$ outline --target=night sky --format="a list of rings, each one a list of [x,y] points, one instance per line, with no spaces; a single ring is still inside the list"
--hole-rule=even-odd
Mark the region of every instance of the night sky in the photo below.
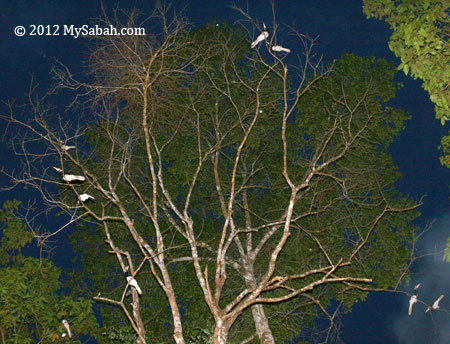
[[[442,263],[442,251],[446,239],[450,234],[450,210],[449,198],[450,170],[440,166],[438,146],[442,136],[448,132],[449,127],[442,127],[434,117],[433,107],[426,92],[420,88],[421,82],[398,73],[397,80],[405,85],[389,105],[405,109],[412,117],[405,129],[390,148],[395,162],[403,176],[398,185],[399,190],[417,200],[425,196],[416,225],[421,228],[434,219],[434,225],[418,245],[422,253],[437,253],[423,259],[413,266],[412,284],[403,288],[410,293],[414,284],[421,282],[419,297],[429,304],[442,293],[447,295],[440,304],[444,311],[425,316],[425,306],[418,304],[412,317],[407,316],[408,299],[406,295],[386,293],[370,295],[366,302],[354,305],[353,312],[342,318],[341,337],[345,343],[450,343],[450,314],[445,310],[450,309],[450,264]],[[57,60],[65,64],[75,74],[81,72],[88,50],[89,40],[67,36],[14,36],[14,28],[20,24],[29,30],[30,25],[54,25],[73,24],[77,26],[92,23],[92,19],[100,16],[100,2],[90,1],[17,1],[0,1],[1,22],[0,27],[0,57],[2,67],[0,71],[0,92],[2,100],[16,99],[18,104],[24,103],[32,75],[42,92],[51,85],[49,74],[52,65]],[[382,57],[399,65],[399,61],[389,50],[387,44],[390,33],[387,23],[375,20],[367,20],[362,12],[362,2],[354,0],[334,1],[317,0],[285,1],[275,2],[277,23],[293,26],[300,32],[317,38],[315,52],[322,56],[325,63],[340,57],[345,51],[356,55]],[[272,9],[269,1],[214,1],[201,0],[195,1],[174,1],[176,9],[182,9],[194,27],[210,21],[233,23],[243,17],[229,5],[235,5],[247,10],[256,21],[272,25]],[[104,1],[104,7],[112,6],[121,9],[139,8],[143,13],[152,13],[154,1]],[[277,41],[292,49],[288,62],[295,63],[295,54],[301,53],[301,47],[296,44],[287,27]],[[19,167],[19,163],[8,149],[5,142],[1,142],[1,165],[10,171]],[[56,265],[67,267],[71,257],[63,253],[66,237],[63,233],[58,239],[55,260]],[[28,194],[18,191],[0,193],[0,202],[14,198],[27,202]],[[5,186],[8,180],[1,176],[0,183]]]

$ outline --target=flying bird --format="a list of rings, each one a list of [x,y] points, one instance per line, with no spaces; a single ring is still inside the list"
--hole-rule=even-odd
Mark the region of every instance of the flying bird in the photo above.
[[[94,200],[95,198],[92,196],[86,193],[84,193],[79,195],[79,201],[84,202],[85,202],[90,199]]]
[[[424,312],[426,313],[431,310],[431,311],[436,310],[440,309],[439,308],[439,303],[444,297],[444,295],[440,295],[440,297],[433,303],[431,307],[428,307],[426,311]]]
[[[412,309],[414,304],[417,303],[418,299],[418,290],[420,286],[420,283],[414,287],[414,291],[412,296],[410,297],[409,302],[409,306],[408,315],[412,315]]]
[[[142,291],[137,282],[132,276],[127,276],[126,278],[129,284],[136,289],[139,295],[143,294],[142,293]]]
[[[256,40],[251,43],[251,48],[255,48],[259,43],[265,40],[269,37],[269,34],[264,23],[263,22],[264,31],[258,36]]]
[[[67,332],[67,336],[68,335],[70,339],[72,336],[69,324],[67,320],[63,318],[62,323],[65,328]],[[64,337],[65,335],[63,334],[62,336]]]
[[[277,52],[283,52],[290,53],[291,51],[290,49],[282,47],[283,46],[277,45],[275,45],[271,47],[272,51]]]
[[[61,147],[63,151],[67,151],[73,149],[77,148],[75,147],[77,146],[66,145],[62,145]]]

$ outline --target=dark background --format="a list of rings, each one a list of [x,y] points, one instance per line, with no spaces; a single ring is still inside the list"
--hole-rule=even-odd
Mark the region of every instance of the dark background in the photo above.
[[[415,223],[421,228],[434,219],[435,223],[419,244],[421,252],[432,255],[419,261],[414,265],[411,285],[403,288],[410,293],[414,284],[421,283],[419,298],[430,304],[441,294],[449,292],[450,264],[442,263],[442,252],[446,238],[450,235],[449,198],[450,170],[440,166],[438,146],[441,137],[448,132],[448,128],[442,127],[434,117],[433,107],[426,92],[420,88],[421,82],[410,78],[399,72],[396,80],[405,84],[390,105],[404,109],[412,116],[406,128],[394,142],[390,149],[396,164],[403,175],[398,184],[400,190],[416,199],[425,196],[421,210],[422,215]],[[65,36],[14,36],[14,28],[20,24],[29,30],[29,25],[80,25],[94,23],[94,18],[101,16],[101,3],[94,1],[20,1],[0,2],[0,64],[0,100],[16,99],[17,104],[24,103],[32,76],[39,84],[38,90],[43,92],[52,84],[49,75],[51,66],[58,60],[65,64],[74,74],[82,72],[89,45],[88,39]],[[391,31],[386,23],[374,20],[367,20],[362,12],[362,2],[354,0],[334,1],[317,0],[285,1],[275,2],[276,19],[278,23],[293,26],[300,32],[317,38],[315,52],[322,56],[325,63],[340,57],[346,51],[357,55],[382,57],[399,65],[399,61],[389,50],[387,44]],[[441,302],[442,311],[424,315],[425,306],[416,304],[412,318],[407,316],[408,296],[386,293],[371,293],[366,302],[355,304],[352,313],[343,317],[341,331],[345,343],[450,343],[450,315],[446,309],[450,309],[450,292]],[[201,0],[195,1],[173,1],[174,8],[184,11],[194,27],[210,21],[233,23],[243,17],[229,6],[236,5],[247,11],[256,21],[272,25],[272,7],[268,1],[213,1]],[[137,6],[143,13],[150,14],[154,7],[154,1],[103,1],[104,8],[130,9]],[[57,266],[70,267],[70,257],[66,248],[66,233],[56,238],[54,259]],[[285,28],[284,34],[278,36],[278,42],[292,50],[288,61],[294,64],[302,49]],[[19,162],[8,149],[5,142],[1,142],[1,165],[10,171],[19,167]],[[31,194],[18,189],[0,194],[0,202],[14,198],[28,202]],[[5,186],[9,180],[0,176],[0,185]],[[45,225],[52,226],[51,219]]]

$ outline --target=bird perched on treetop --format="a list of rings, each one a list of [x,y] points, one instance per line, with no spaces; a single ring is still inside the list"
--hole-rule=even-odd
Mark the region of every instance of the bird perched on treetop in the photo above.
[[[430,311],[437,310],[439,309],[439,303],[444,297],[444,295],[440,295],[440,297],[433,303],[431,307],[428,307],[426,311],[424,312],[426,313]]]
[[[251,43],[251,48],[255,48],[259,43],[265,40],[269,37],[269,34],[264,23],[263,22],[264,31],[259,35],[255,41]]]
[[[418,288],[420,287],[420,283],[414,287],[414,291],[412,296],[410,297],[409,302],[409,306],[408,315],[412,315],[412,310],[413,306],[418,300]]]

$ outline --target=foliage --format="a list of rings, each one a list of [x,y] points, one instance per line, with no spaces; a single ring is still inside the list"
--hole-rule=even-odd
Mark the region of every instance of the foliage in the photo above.
[[[186,338],[187,336],[186,344],[214,344],[214,337],[213,339],[214,331],[214,323],[208,322],[201,327],[189,328],[186,332]],[[228,340],[226,344],[234,344],[235,342]]]
[[[443,260],[447,262],[450,262],[450,237],[448,238],[447,239],[446,246],[444,250],[443,256]]]
[[[293,228],[328,228],[315,235],[334,260],[352,253],[353,246],[344,243],[367,234],[374,216],[384,208],[383,197],[387,197],[391,206],[412,206],[411,202],[392,189],[392,185],[400,176],[386,150],[394,137],[401,131],[407,118],[404,112],[381,105],[394,97],[397,86],[393,83],[394,67],[383,60],[345,55],[332,66],[333,72],[311,87],[299,104],[296,123],[288,123],[291,169],[293,178],[300,179],[307,169],[313,152],[321,145],[323,138],[337,123],[354,131],[365,128],[364,135],[346,157],[331,165],[324,172],[343,178],[349,198],[342,198],[342,188],[331,178],[318,178],[312,193],[295,208],[298,215],[305,211],[305,204],[312,204],[319,209],[328,203],[332,205],[305,220],[297,221]],[[185,191],[197,163],[197,156],[184,153],[195,151],[197,143],[195,127],[197,113],[201,114],[201,144],[204,151],[212,144],[208,134],[217,130],[229,133],[222,141],[224,155],[232,156],[238,147],[240,130],[233,115],[234,107],[246,115],[254,111],[253,94],[249,90],[265,70],[244,57],[249,53],[248,44],[238,30],[224,26],[218,28],[208,25],[188,33],[185,39],[194,41],[178,54],[186,57],[195,52],[199,55],[192,68],[201,66],[202,73],[174,80],[159,79],[155,87],[160,97],[154,103],[158,117],[151,120],[156,141],[164,141],[176,127],[177,132],[166,149],[163,162],[169,190],[176,195],[175,201],[184,199]],[[282,203],[287,187],[280,172],[281,143],[278,139],[280,128],[277,123],[282,85],[276,78],[269,78],[260,87],[261,119],[254,128],[248,144],[244,147],[242,160],[250,166],[254,160],[258,160],[247,196],[255,214],[270,214],[273,219],[280,215],[274,204]],[[409,241],[410,222],[418,213],[410,213],[403,216],[386,216],[378,226],[372,239],[358,255],[362,265],[346,269],[355,274],[363,272],[374,278],[377,287],[391,287],[397,280],[409,254],[404,244]],[[114,259],[100,243],[103,237],[99,229],[87,226],[72,234],[74,247],[80,254],[79,263],[90,273],[85,285],[91,294],[96,290],[107,291],[109,297],[120,298],[125,281],[122,274],[114,268]],[[214,194],[215,182],[210,173],[214,167],[205,162],[207,169],[198,176],[199,186],[192,194],[191,217],[203,226],[197,238],[214,246],[221,240],[216,230],[221,211],[219,202],[209,195]],[[295,335],[288,328],[311,327],[319,311],[309,300],[294,299],[288,303],[264,306],[277,340],[284,341]],[[198,288],[177,288],[187,284],[195,285],[195,275],[190,264],[178,263],[172,265],[172,274],[179,302],[185,310],[184,322],[186,330],[200,328],[210,317]],[[120,142],[133,141],[132,179],[145,186],[149,172],[141,156],[145,155],[143,137],[135,130],[137,114],[141,105],[128,92],[122,92],[115,101],[126,100],[116,138]],[[167,313],[159,311],[165,307],[165,298],[152,276],[144,271],[139,282],[147,291],[141,298],[143,318],[148,319],[148,339],[163,340],[170,320]],[[278,274],[287,275],[295,273],[299,266],[317,269],[324,258],[319,249],[302,230],[298,230],[282,254]],[[88,143],[96,146],[95,159],[86,161],[84,165],[101,178],[110,154],[108,137],[99,133],[109,130],[110,122],[100,121],[87,130]],[[366,296],[366,292],[351,292],[344,285],[318,288],[308,296],[318,298],[326,308],[336,296],[349,309],[354,302]],[[147,219],[140,214],[127,183],[118,183],[116,192],[128,201],[127,208],[139,227],[146,227]],[[233,338],[245,338],[252,334],[254,324],[250,310],[242,314],[233,329]],[[112,224],[109,228],[112,238],[133,256],[138,254],[136,247],[120,226]],[[180,237],[173,235],[170,240],[176,249],[166,253],[167,260],[190,254]],[[112,306],[101,307],[103,320],[108,326],[126,321],[122,312],[111,312]],[[345,144],[346,136],[337,129],[323,157],[331,156]],[[264,262],[271,250],[270,242],[255,265],[255,273],[258,279],[264,270]],[[227,290],[238,289],[243,277],[231,269]],[[226,88],[227,83],[233,84],[233,105],[218,90]],[[220,175],[230,175],[232,166],[224,159],[219,161]],[[191,337],[203,340],[213,335],[206,329],[196,330]],[[245,213],[237,209],[234,215],[238,226],[245,227]],[[217,128],[213,115],[217,112],[229,114]],[[195,94],[195,112],[190,109],[191,94]],[[216,88],[204,93],[211,78]],[[239,83],[238,75],[245,75],[247,86]],[[292,286],[299,288],[311,281],[306,279]],[[171,232],[170,223],[163,223],[166,233]],[[239,253],[232,247],[230,257],[238,257]],[[243,169],[238,178],[243,178],[250,172]],[[205,259],[214,259],[208,253],[201,251]],[[278,314],[290,314],[293,308],[299,310],[284,318]],[[225,302],[234,294],[224,292]],[[155,238],[147,235],[148,242],[154,242]],[[118,80],[107,80],[108,83],[119,84]],[[121,154],[121,148],[117,148],[116,157]],[[279,291],[267,294],[276,297]],[[230,42],[224,49],[222,41]],[[254,241],[261,237],[255,232]],[[126,75],[117,78],[130,78]]]
[[[288,122],[289,143],[292,148],[293,176],[300,179],[311,160],[310,152],[314,152],[337,122],[343,127],[350,126],[353,132],[367,126],[364,136],[347,157],[331,165],[327,171],[345,180],[346,190],[352,197],[342,198],[342,190],[334,180],[325,178],[314,184],[315,191],[296,207],[298,214],[305,210],[303,205],[317,202],[318,209],[336,199],[340,201],[318,215],[296,223],[295,228],[328,228],[316,236],[335,259],[350,254],[352,247],[341,244],[368,233],[373,216],[384,207],[383,197],[387,197],[391,206],[412,206],[410,202],[391,187],[400,176],[386,150],[394,137],[402,130],[407,117],[404,112],[381,105],[394,97],[397,86],[393,82],[395,68],[383,60],[346,55],[336,61],[331,74],[314,85],[298,106],[299,112],[295,125]],[[278,112],[277,105],[278,81],[272,78],[270,90],[261,95],[262,120],[255,128],[248,147],[244,148],[243,160],[251,162],[258,155],[258,173],[252,176],[252,186],[262,185],[260,192],[257,188],[248,192],[248,200],[258,200],[253,209],[254,213],[278,215],[273,205],[281,202],[285,190],[278,163],[281,147],[277,141],[280,128],[275,125]],[[160,105],[158,113],[165,122],[155,121],[157,139],[162,139],[170,134],[173,127],[178,127],[178,135],[173,138],[165,155],[165,173],[171,178],[169,188],[177,195],[176,199],[183,199],[181,185],[187,185],[195,168],[196,156],[187,156],[185,152],[195,150],[196,132],[190,128],[195,121],[194,113],[182,109],[186,107],[186,91],[181,88],[171,88],[170,107]],[[375,235],[358,256],[363,265],[350,269],[356,274],[362,270],[374,277],[377,286],[386,288],[395,284],[408,257],[405,243],[409,241],[410,222],[418,213],[401,216],[387,216],[378,226]],[[318,311],[314,304],[297,299],[286,303],[264,306],[278,340],[286,340],[295,334],[286,329],[312,326]],[[198,239],[213,243],[218,240],[216,229],[221,205],[210,196],[215,187],[214,181],[208,173],[199,175],[200,189],[192,194],[192,217],[203,224]],[[298,231],[283,253],[279,274],[293,274],[299,267],[317,268],[322,259],[320,251],[302,231]],[[73,242],[84,242],[77,248],[90,254],[83,254],[84,267],[95,270],[95,283],[88,283],[94,289],[106,280],[115,283],[117,275],[114,269],[103,269],[104,265],[111,266],[113,258],[109,255],[110,263],[105,263],[108,255],[96,244],[101,238],[91,237],[82,229]],[[253,66],[240,62],[241,54],[237,53],[236,60],[227,62],[221,55],[219,43],[224,32],[205,28],[206,34],[199,30],[191,34],[201,43],[207,36],[208,44],[198,44],[208,47],[208,57],[197,62],[212,73],[220,67],[238,65],[248,77],[247,81],[251,86]],[[187,328],[195,328],[209,317],[198,289],[190,289],[190,294],[184,295],[181,287],[177,292],[186,310]],[[349,309],[354,302],[366,296],[366,292],[349,292],[346,286],[318,288],[310,294],[327,307],[336,296]],[[231,105],[218,93],[212,91],[204,94],[196,93],[196,110],[202,114],[214,113],[218,107],[222,113],[232,113]],[[220,129],[230,133],[224,141],[224,154],[230,154],[236,149],[239,132],[230,116]],[[88,136],[97,147],[96,155],[99,161],[104,161],[110,153],[101,149],[109,143],[97,133],[106,129],[107,123],[99,123]],[[134,145],[136,159],[133,165],[135,179],[145,181],[146,168],[139,156],[144,153],[142,138],[136,137]],[[241,315],[233,330],[233,335],[241,339],[251,334],[253,321],[250,310]],[[244,113],[251,107],[252,95],[235,81],[235,105]],[[127,119],[134,119],[134,103],[128,99],[128,107],[124,113],[123,132],[116,133],[124,142],[132,131]],[[151,302],[158,310],[165,304],[163,295],[156,297],[158,287],[149,275],[143,282],[152,295]],[[185,283],[194,276],[189,266],[173,265],[173,281],[180,279]],[[324,157],[333,155],[345,142],[346,136],[337,130]],[[118,227],[110,226],[115,240],[130,252],[137,251]],[[155,334],[163,332],[167,318],[144,313],[152,319],[149,333]],[[183,87],[189,86],[192,93],[199,90],[206,82],[201,74],[183,82]],[[231,269],[228,286],[231,290],[240,285],[242,277]],[[213,130],[214,121],[203,115],[201,129],[205,134]],[[145,219],[132,210],[135,206],[131,201],[128,208],[140,226],[145,226]],[[214,74],[214,81],[218,88],[233,80],[226,80],[219,74]],[[241,226],[245,225],[244,212],[235,210],[235,222]],[[220,175],[230,175],[230,164],[221,160]],[[196,331],[196,338],[207,338],[209,332],[204,329]],[[149,312],[150,308],[145,294],[142,299],[144,312]],[[263,273],[264,265],[256,263],[256,275]],[[279,317],[280,312],[289,314],[292,309],[302,309],[287,317]],[[130,193],[129,188],[119,186],[118,192]],[[180,111],[186,115],[178,125]],[[175,236],[171,239],[176,247],[179,239]],[[183,249],[178,247],[176,253],[183,256]],[[294,285],[299,288],[309,279]],[[205,150],[210,143],[202,141]],[[357,107],[362,98],[364,106]],[[261,262],[268,254],[262,254]],[[122,293],[120,287],[114,292]],[[236,251],[231,256],[239,256]]]
[[[450,46],[449,42],[450,32],[450,6],[448,0],[434,0],[414,1],[404,0],[400,1],[388,0],[364,0],[364,12],[368,18],[372,17],[385,20],[393,30],[389,43],[389,47],[402,62],[398,68],[403,70],[406,75],[410,72],[412,76],[423,80],[423,87],[430,95],[430,99],[435,105],[436,118],[440,119],[442,124],[450,118],[450,70],[448,66],[450,58]]]
[[[385,205],[383,199],[394,208],[412,206],[413,202],[392,187],[400,174],[386,151],[393,139],[403,128],[408,117],[403,111],[385,106],[385,102],[394,97],[397,86],[393,81],[395,67],[382,59],[356,57],[350,54],[344,54],[341,59],[335,61],[330,74],[315,83],[301,100],[298,107],[299,113],[296,119],[296,127],[291,130],[289,140],[292,146],[297,148],[290,157],[294,163],[292,169],[298,168],[301,174],[308,169],[315,153],[325,140],[330,139],[320,161],[325,161],[339,152],[346,143],[352,140],[352,134],[364,129],[364,133],[344,156],[322,171],[322,177],[318,176],[313,183],[312,189],[295,208],[296,214],[307,213],[307,208],[312,206],[313,214],[292,224],[294,234],[282,253],[277,273],[283,276],[298,273],[299,266],[305,269],[318,269],[326,258],[321,251],[328,252],[328,258],[336,261],[341,257],[346,257],[354,250],[353,243],[368,235],[375,215],[381,213]],[[354,265],[346,271],[356,275],[364,273],[374,279],[374,284],[381,288],[393,287],[401,277],[401,272],[408,259],[408,250],[405,244],[412,240],[410,222],[420,214],[416,211],[400,215],[391,213],[378,224],[369,241],[358,255],[359,265]],[[279,315],[285,313],[291,316],[270,319],[275,331],[302,323],[306,327],[311,326],[311,319],[319,316],[320,310],[311,304],[310,299],[299,298],[284,304],[264,307],[268,313],[274,308],[274,313]],[[334,298],[342,302],[344,311],[350,310],[352,304],[366,297],[367,293],[349,289],[344,285],[334,284],[314,289],[308,296],[317,299],[325,307],[330,307]],[[308,283],[307,279],[293,285],[298,289]],[[278,202],[275,197],[268,201],[269,206]],[[259,195],[261,201],[266,196]],[[295,314],[289,312],[296,308]],[[314,241],[320,243],[320,248]]]
[[[25,258],[21,251],[22,248],[32,241],[33,237],[32,233],[25,230],[23,224],[13,213],[20,206],[20,202],[15,200],[13,201],[8,201],[3,204],[3,208],[0,212],[0,222],[2,225],[2,237],[0,241],[0,266],[5,267],[12,264],[20,264]]]
[[[423,80],[423,88],[429,93],[431,101],[435,104],[436,119],[440,119],[442,125],[450,119],[450,70],[449,66],[450,58],[450,3],[446,0],[403,1],[385,0],[364,0],[364,12],[368,18],[372,17],[385,20],[390,26],[393,31],[389,41],[389,47],[401,61],[399,68],[406,74],[410,73],[415,79],[419,78]],[[450,167],[450,134],[442,138],[440,148],[443,154],[439,159],[443,166]],[[450,262],[450,237],[446,245],[443,259]]]
[[[120,299],[126,281],[122,272],[117,270],[115,257],[108,252],[110,248],[99,244],[104,242],[104,234],[101,227],[89,225],[78,225],[79,230],[71,233],[71,243],[76,254],[73,259],[74,264],[83,266],[83,272],[73,272],[67,283],[80,286],[73,290],[74,295],[93,295],[99,292],[111,298]],[[208,64],[208,69],[213,70],[223,62],[223,48],[220,44],[225,38],[229,39],[230,51],[237,55],[235,59],[241,59],[244,52],[249,53],[248,44],[238,27],[229,27],[223,24],[220,28],[208,23],[205,27],[186,32],[179,38],[182,49],[176,52],[179,59],[186,59],[203,48],[202,59],[196,63],[203,65]],[[189,92],[195,93],[204,85],[204,75],[201,80],[181,77],[177,80],[159,79],[154,87],[160,95],[156,102],[158,117],[151,120],[159,139],[170,135],[172,130],[179,125],[179,113],[184,113],[189,104]],[[179,304],[183,309],[183,324],[186,329],[200,329],[207,322],[212,320],[201,294],[200,287],[185,288],[185,284],[195,286],[197,281],[191,262],[179,262],[170,266]],[[147,320],[147,338],[152,341],[162,341],[171,342],[170,327],[172,322],[170,312],[166,312],[167,300],[152,274],[144,268],[138,279],[139,285],[146,291],[140,298],[142,317]],[[121,124],[115,133],[116,139],[122,142],[133,142],[132,176],[134,180],[139,180],[138,185],[147,185],[149,172],[145,162],[141,157],[146,155],[143,139],[135,128],[141,126],[136,120],[140,105],[129,92],[120,92],[113,102],[126,101],[121,114]],[[195,142],[195,133],[191,128],[191,118],[185,118],[180,127],[182,134],[175,139],[167,155],[167,173],[174,178],[169,188],[176,189],[178,185],[186,184],[190,177],[189,173],[196,162],[184,153],[188,148],[187,143]],[[86,128],[86,141],[95,148],[95,159],[87,159],[83,164],[95,173],[98,179],[107,178],[105,165],[110,156],[110,138],[103,134],[112,125],[107,121],[101,120]],[[142,215],[132,191],[127,183],[118,183],[116,193],[128,201],[127,208],[138,226],[142,228],[149,226],[147,217]],[[139,255],[139,251],[132,239],[119,223],[108,225],[113,242],[119,242],[122,250],[129,252],[132,257]],[[123,313],[119,308],[106,304],[99,304],[102,322],[106,328],[119,324],[123,325],[127,321]],[[165,253],[168,261],[187,252],[183,239],[171,233],[170,223],[162,222],[161,226],[167,234],[167,239],[175,247],[179,247],[176,255],[172,250]],[[127,73],[115,74],[116,70],[106,74],[103,70],[95,75],[100,83],[117,84],[130,77]],[[205,92],[198,100],[202,111],[214,111],[215,92]],[[156,239],[149,231],[144,237],[152,244]],[[117,145],[117,156],[122,155],[121,147]],[[200,213],[205,209],[204,205],[196,210]],[[93,204],[93,209],[98,209],[99,205]],[[188,46],[183,41],[191,42]]]
[[[382,197],[394,208],[400,208],[413,202],[394,189],[394,183],[400,176],[387,149],[395,136],[404,128],[404,124],[408,117],[403,111],[386,106],[385,102],[394,97],[395,91],[399,86],[393,82],[395,67],[384,60],[371,57],[364,58],[345,53],[340,60],[335,61],[333,72],[327,77],[317,82],[300,103],[300,115],[297,121],[300,131],[306,133],[302,146],[313,148],[305,151],[312,151],[323,138],[323,133],[329,133],[336,122],[346,131],[333,134],[324,153],[324,158],[342,147],[351,137],[350,133],[355,133],[365,128],[364,132],[347,154],[332,165],[329,173],[339,177],[342,185],[336,184],[336,180],[324,179],[316,186],[318,190],[325,190],[317,195],[322,203],[337,197],[340,201],[307,222],[309,226],[329,229],[322,234],[331,239],[329,253],[337,256],[345,256],[346,242],[350,242],[368,231],[374,215],[382,210]],[[408,260],[408,250],[403,244],[411,240],[411,228],[409,223],[419,215],[418,210],[400,215],[393,214],[386,217],[378,225],[369,243],[360,253],[361,264],[379,287],[386,288],[400,277],[398,268]]]
[[[134,330],[130,327],[108,328],[104,327],[102,330],[102,337],[103,335],[102,343],[113,344],[132,344],[136,343],[137,336]]]
[[[0,248],[1,255],[0,284],[0,334],[2,343],[47,343],[58,342],[65,330],[60,320],[66,318],[70,323],[75,336],[74,343],[80,343],[79,336],[84,335],[95,329],[96,325],[92,310],[92,301],[84,298],[75,298],[63,296],[60,291],[61,285],[60,280],[61,270],[55,267],[49,259],[40,259],[24,256],[21,252],[22,248],[31,241],[31,237],[23,224],[14,214],[21,203],[15,201],[6,201],[0,213],[1,231],[3,235]]]

